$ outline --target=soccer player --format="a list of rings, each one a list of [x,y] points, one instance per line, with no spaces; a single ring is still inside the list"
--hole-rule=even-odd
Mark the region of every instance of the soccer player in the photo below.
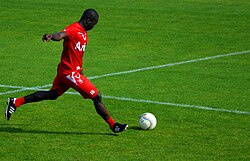
[[[47,34],[43,35],[42,40],[48,42],[51,40],[55,41],[59,41],[64,39],[63,45],[63,49],[60,62],[57,69],[57,74],[54,80],[52,87],[49,91],[38,91],[33,93],[29,95],[18,98],[9,98],[7,102],[7,106],[6,110],[5,115],[6,120],[9,120],[12,114],[22,105],[27,103],[36,102],[44,100],[55,100],[64,93],[70,88],[72,88],[79,92],[84,99],[90,99],[92,100],[97,113],[109,124],[110,128],[114,133],[118,133],[123,131],[127,128],[128,124],[120,124],[116,122],[110,115],[101,99],[101,95],[98,91],[96,87],[83,75],[82,68],[82,59],[88,39],[87,31],[91,30],[98,22],[99,16],[95,9],[88,9],[84,11],[82,16],[80,20],[70,25],[60,32],[57,32],[53,34]]]

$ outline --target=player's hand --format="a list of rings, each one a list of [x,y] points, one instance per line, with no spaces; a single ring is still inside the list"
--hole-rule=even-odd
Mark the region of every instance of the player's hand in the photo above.
[[[48,34],[44,34],[42,38],[42,42],[43,41],[49,42],[52,38],[52,35]]]

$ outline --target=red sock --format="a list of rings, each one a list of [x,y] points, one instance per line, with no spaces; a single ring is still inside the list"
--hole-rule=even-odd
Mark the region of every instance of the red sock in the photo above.
[[[22,98],[16,98],[14,102],[14,103],[16,107],[17,108],[25,103],[24,97],[20,97]]]
[[[115,122],[111,116],[108,120],[105,121],[109,124],[109,125],[111,129],[113,129]]]

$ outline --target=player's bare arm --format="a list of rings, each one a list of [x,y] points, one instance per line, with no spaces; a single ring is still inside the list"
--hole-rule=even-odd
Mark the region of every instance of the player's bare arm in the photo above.
[[[49,42],[51,40],[55,41],[59,41],[67,37],[67,36],[66,32],[56,32],[58,33],[50,34],[44,34],[42,38],[43,41],[45,41]]]

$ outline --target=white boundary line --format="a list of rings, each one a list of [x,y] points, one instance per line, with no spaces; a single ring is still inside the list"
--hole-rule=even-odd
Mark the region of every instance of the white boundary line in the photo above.
[[[143,71],[155,69],[168,67],[173,66],[184,64],[192,63],[206,60],[214,59],[223,57],[234,56],[232,55],[246,54],[250,53],[250,50],[246,50],[248,51],[238,52],[231,53],[225,54],[224,54],[213,56],[212,56],[201,58],[190,60],[173,63],[170,63],[161,65],[148,67],[142,68],[131,70],[119,72],[107,74],[100,75],[98,76],[93,76],[87,78],[89,79],[94,79],[106,77],[112,76],[125,74],[138,72]]]
[[[112,96],[108,96],[102,95],[103,98],[110,99],[126,101],[137,102],[144,103],[157,104],[162,105],[166,105],[178,107],[191,108],[200,109],[210,111],[217,111],[221,112],[234,113],[241,114],[250,115],[250,112],[246,111],[233,110],[229,110],[225,109],[212,107],[200,106],[195,105],[181,104],[177,103],[163,102],[148,100],[138,99],[130,98],[120,97]],[[38,86],[36,88],[32,88],[28,87],[26,88],[22,87],[23,91],[26,90],[49,90],[47,89],[41,89],[37,88]],[[76,95],[81,95],[77,92],[65,92],[65,94]],[[46,84],[44,87],[47,86]],[[2,85],[0,86],[5,86],[3,85]],[[43,87],[42,85],[41,87]],[[16,91],[18,91],[17,89]]]
[[[196,62],[213,59],[217,58],[230,56],[234,55],[245,54],[250,53],[250,50],[247,51],[230,53],[202,58],[185,61],[161,65],[142,68],[120,72],[113,73],[96,76],[89,77],[88,79],[94,79],[111,76],[125,74],[155,69],[167,67],[184,64]],[[236,113],[250,115],[250,112],[244,111],[231,110],[215,108],[209,107],[192,105],[180,104],[166,102],[162,102],[147,100],[137,99],[131,98],[127,98],[111,96],[103,96],[104,98],[120,100],[138,102],[145,103],[158,104],[174,106],[189,108],[195,108],[199,109],[216,111],[225,112]],[[9,94],[11,93],[15,93],[28,90],[46,90],[40,88],[45,88],[51,86],[51,84],[47,84],[43,86],[28,87],[18,86],[4,85],[0,84],[0,87],[8,88],[12,88],[16,89],[17,88],[19,90],[14,90],[1,93],[0,94],[1,95]],[[76,94],[80,95],[76,92],[65,92],[68,94]]]
[[[182,104],[173,103],[165,102],[154,101],[148,100],[139,99],[129,98],[118,97],[112,96],[104,96],[102,97],[111,99],[127,101],[138,102],[145,103],[156,104],[165,105],[181,107],[188,108],[193,108],[206,110],[215,111],[225,112],[234,113],[250,115],[250,112],[245,111],[231,110],[224,109],[220,108],[207,107],[203,106],[192,105]]]
[[[234,110],[230,110],[219,108],[209,107],[193,105],[183,104],[171,103],[167,102],[163,102],[148,100],[138,99],[130,98],[120,97],[112,96],[108,96],[102,95],[103,98],[110,99],[126,101],[138,102],[143,103],[157,104],[161,105],[165,105],[181,107],[188,108],[193,108],[206,110],[213,111],[225,112],[230,113],[234,113],[250,115],[250,112],[244,111]],[[75,95],[81,95],[77,92],[66,92],[66,94]]]
[[[0,94],[0,95],[4,95],[14,93],[16,93],[29,90],[42,90],[39,88],[45,88],[51,86],[51,84],[48,84],[41,86],[28,87],[18,86],[4,85],[0,84],[0,87],[8,88],[12,88],[16,89],[16,88],[19,90],[14,90],[1,93]]]

